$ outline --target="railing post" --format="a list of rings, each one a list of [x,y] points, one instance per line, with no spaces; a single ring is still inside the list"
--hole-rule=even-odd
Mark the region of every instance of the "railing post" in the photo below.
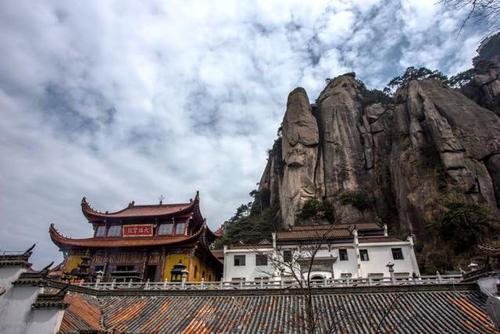
[[[263,289],[264,285],[264,280],[262,280],[261,279],[260,284],[261,289]]]
[[[114,290],[116,282],[116,279],[114,279],[112,280],[111,289]]]
[[[372,284],[372,278],[370,277],[368,277],[368,285],[371,286]]]
[[[168,280],[166,278],[163,283],[163,288],[166,289]]]
[[[223,281],[221,278],[220,283],[220,290],[224,289],[223,288]]]
[[[436,274],[439,285],[440,284],[442,283],[442,278],[439,272],[440,271],[436,271]]]
[[[130,279],[128,283],[128,288],[131,288],[132,286],[132,279]]]
[[[202,277],[201,280],[201,285],[200,283],[201,289],[204,289],[204,277]]]
[[[98,286],[100,282],[100,278],[97,278],[95,282],[94,288],[97,289],[98,289]]]
[[[150,281],[149,278],[148,278],[145,284],[145,290],[148,290],[149,289],[149,285]]]

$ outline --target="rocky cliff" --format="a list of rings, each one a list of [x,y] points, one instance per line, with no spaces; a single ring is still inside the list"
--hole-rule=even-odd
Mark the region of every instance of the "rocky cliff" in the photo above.
[[[439,80],[414,80],[399,88],[392,98],[385,98],[370,91],[351,73],[330,80],[315,102],[311,104],[304,88],[297,88],[290,93],[280,135],[269,155],[268,163],[261,179],[259,193],[266,193],[271,206],[279,207],[282,226],[300,224],[297,214],[310,198],[333,203],[336,223],[354,223],[365,220],[378,220],[388,224],[393,231],[399,233],[414,233],[421,241],[428,231],[428,226],[447,210],[446,205],[451,202],[479,205],[498,216],[500,205],[500,61],[499,57],[500,39],[498,35],[482,44],[474,63],[476,67],[472,80],[460,90],[450,88]]]

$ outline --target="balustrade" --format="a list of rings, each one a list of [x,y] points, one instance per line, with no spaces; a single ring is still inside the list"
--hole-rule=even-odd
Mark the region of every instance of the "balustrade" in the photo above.
[[[221,290],[244,289],[274,289],[307,287],[307,281],[298,282],[296,279],[274,279],[276,280],[238,281],[217,281],[211,282],[207,281],[197,282],[148,282],[139,282],[135,281],[119,282],[115,281],[109,282],[104,282],[80,283],[79,286],[100,290],[132,289],[153,290]],[[369,278],[349,278],[312,280],[309,282],[311,287],[316,288],[341,287],[372,286],[389,286],[422,285],[451,284],[459,283],[462,279],[462,275],[433,275],[431,276],[422,276],[415,278],[410,277],[406,278],[383,277],[379,279]]]

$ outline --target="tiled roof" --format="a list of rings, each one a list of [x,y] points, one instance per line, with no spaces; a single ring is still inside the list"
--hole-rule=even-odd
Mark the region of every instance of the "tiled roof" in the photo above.
[[[392,242],[400,242],[404,240],[392,237],[376,236],[374,237],[360,237],[359,239],[359,243],[373,243]]]
[[[64,300],[69,306],[66,310],[59,331],[61,333],[80,333],[85,331],[89,332],[102,330],[101,322],[102,314],[97,298],[89,296],[77,294],[67,294]]]
[[[146,205],[136,205],[132,202],[124,209],[114,212],[103,212],[93,209],[85,197],[84,196],[81,203],[82,211],[86,217],[91,220],[98,218],[106,219],[107,218],[125,218],[156,217],[182,213],[192,210],[199,201],[199,195],[197,192],[195,199],[188,203],[168,204]]]
[[[223,261],[224,257],[224,250],[211,250],[211,252],[215,258],[216,258]]]
[[[303,326],[304,308],[304,296],[299,294],[270,295],[265,291],[251,295],[225,295],[175,296],[171,295],[131,296],[106,296],[98,297],[102,316],[103,329],[113,329],[118,333],[302,333],[306,332]],[[318,293],[312,297],[318,317],[318,325],[324,331],[335,326],[338,333],[497,333],[485,312],[485,298],[479,291],[459,289],[426,290],[418,289],[402,292],[383,290],[377,291],[372,288],[346,293]],[[64,316],[60,332],[62,334],[78,333],[77,329],[88,329],[91,323],[96,329],[100,328],[97,319],[98,312],[95,303],[85,304],[85,301],[77,300],[78,305],[73,307],[72,312]],[[79,308],[83,311],[88,305],[91,309],[90,314],[80,313]]]
[[[309,240],[315,240],[319,239],[323,240],[342,239],[351,238],[352,236],[351,232],[347,229],[337,229],[328,228],[324,229],[298,230],[284,231],[277,233],[277,241],[280,242],[284,241]]]
[[[371,230],[383,230],[383,227],[376,223],[370,222],[366,223],[346,224],[341,223],[339,224],[327,224],[305,225],[296,225],[291,227],[291,229],[296,231],[303,230],[314,230],[331,229],[329,228],[338,229],[347,229],[351,228],[352,229],[355,227],[358,231]]]
[[[194,234],[187,236],[165,236],[143,237],[121,237],[91,238],[75,239],[63,236],[57,231],[53,225],[50,226],[49,233],[52,240],[56,245],[66,247],[112,248],[115,247],[140,247],[149,246],[174,245],[198,240],[202,232],[208,229],[205,224]]]

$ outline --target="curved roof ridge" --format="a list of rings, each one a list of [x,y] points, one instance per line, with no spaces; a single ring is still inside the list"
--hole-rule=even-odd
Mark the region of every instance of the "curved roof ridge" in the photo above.
[[[62,234],[55,228],[54,224],[51,224],[49,228],[49,234],[52,241],[59,246],[63,245],[65,246],[88,247],[106,248],[115,247],[128,247],[151,246],[166,245],[192,241],[197,239],[206,229],[206,225],[202,225],[193,235],[176,235],[145,237],[108,237],[73,238],[67,237]]]
[[[192,199],[187,203],[147,204],[135,205],[134,201],[130,202],[128,206],[120,210],[112,212],[107,211],[103,212],[92,208],[86,197],[83,197],[81,203],[82,211],[85,217],[90,220],[98,218],[128,218],[137,216],[146,217],[163,216],[182,213],[191,209],[199,205],[199,191],[197,191],[194,200]]]

